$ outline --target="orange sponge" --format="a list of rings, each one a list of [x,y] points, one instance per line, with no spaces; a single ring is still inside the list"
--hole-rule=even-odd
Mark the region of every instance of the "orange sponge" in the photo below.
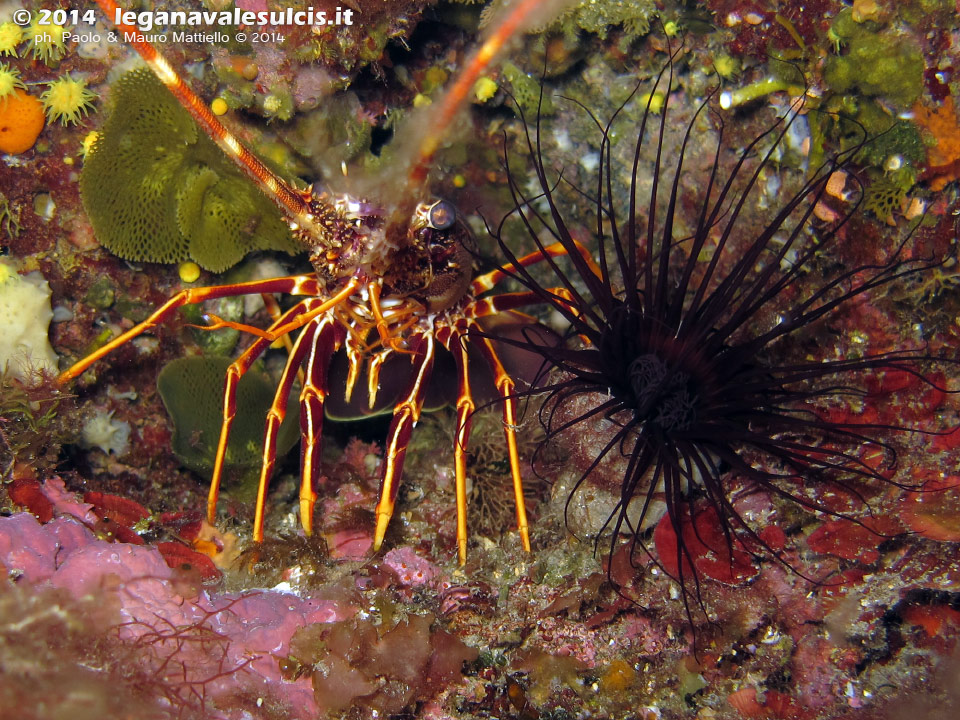
[[[32,147],[44,126],[44,109],[40,100],[17,88],[12,94],[0,101],[0,152],[15,154],[24,152]]]

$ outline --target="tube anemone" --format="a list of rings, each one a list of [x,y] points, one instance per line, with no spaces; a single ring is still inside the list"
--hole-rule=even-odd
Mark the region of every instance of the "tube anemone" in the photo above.
[[[810,170],[800,190],[781,199],[759,226],[747,213],[762,193],[761,179],[802,110],[799,100],[724,166],[723,122],[710,97],[699,108],[683,134],[679,152],[669,154],[665,143],[671,108],[655,116],[648,101],[637,132],[627,193],[612,178],[613,118],[604,125],[594,119],[601,136],[600,161],[592,191],[578,187],[548,165],[541,142],[539,117],[525,132],[535,190],[506,159],[514,208],[492,232],[506,260],[507,271],[541,302],[566,319],[571,331],[559,344],[499,339],[536,352],[550,369],[540,384],[520,394],[544,399],[539,414],[549,441],[568,431],[608,434],[574,487],[565,507],[604,461],[623,456],[618,502],[598,534],[613,553],[624,534],[631,537],[630,558],[646,552],[679,583],[688,619],[693,603],[703,607],[695,555],[706,541],[702,530],[705,517],[721,541],[712,550],[732,567],[735,555],[770,556],[786,564],[787,558],[764,531],[733,504],[733,481],[817,512],[846,518],[807,491],[814,485],[829,486],[866,502],[867,488],[876,483],[897,484],[895,432],[922,432],[899,424],[836,417],[825,410],[830,400],[866,397],[868,377],[894,370],[936,387],[928,375],[932,363],[945,362],[922,349],[901,349],[855,357],[810,360],[808,351],[818,324],[888,285],[941,264],[942,260],[914,256],[903,239],[880,261],[839,269],[820,278],[810,271],[829,250],[860,205],[854,198],[828,222],[814,214],[834,173],[845,170],[860,188],[850,163],[865,141]],[[696,125],[709,113],[718,129],[712,165],[691,206],[684,185],[692,175],[684,168],[698,139]],[[573,238],[584,234],[567,219],[560,191],[562,185],[589,203],[596,218],[591,249],[595,263],[581,255]],[[544,256],[547,280],[519,263],[506,228],[513,217]],[[673,532],[655,557],[648,528],[658,504]],[[653,80],[647,98],[673,82],[672,61]],[[652,174],[644,175],[640,155],[653,150]],[[559,242],[569,259],[559,261],[545,247]],[[863,460],[865,448],[882,457],[880,464]]]

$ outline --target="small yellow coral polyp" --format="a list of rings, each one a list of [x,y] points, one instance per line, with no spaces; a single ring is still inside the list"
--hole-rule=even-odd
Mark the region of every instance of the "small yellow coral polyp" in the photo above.
[[[59,120],[63,125],[75,124],[92,109],[92,100],[96,98],[95,94],[86,87],[86,82],[82,80],[75,80],[68,75],[64,76],[48,84],[48,89],[40,96],[48,117],[51,122]]]
[[[11,154],[18,154],[24,152],[32,147],[44,126],[44,112],[42,103],[35,97],[20,89],[15,89],[13,95],[6,98],[0,102],[0,152]]]
[[[33,57],[49,66],[56,64],[66,53],[66,48],[63,39],[64,27],[56,24],[40,25],[38,18],[25,31]]]
[[[100,136],[100,133],[96,131],[90,131],[84,138],[81,144],[81,155],[85,158],[89,153]]]
[[[26,89],[22,81],[18,70],[10,67],[4,63],[0,63],[0,102],[12,95],[17,88]]]
[[[0,56],[10,56],[17,57],[17,47],[23,38],[23,33],[21,28],[13,22],[9,21],[0,24]]]

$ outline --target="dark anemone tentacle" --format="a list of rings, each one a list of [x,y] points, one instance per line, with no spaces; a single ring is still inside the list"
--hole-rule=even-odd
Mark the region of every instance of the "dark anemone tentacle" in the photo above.
[[[511,216],[516,215],[521,219],[529,237],[533,238],[536,247],[544,256],[544,261],[582,311],[576,314],[562,299],[537,283],[529,271],[518,262],[518,258],[506,243],[501,243],[501,249],[507,261],[502,269],[506,274],[529,288],[547,303],[557,308],[567,321],[592,341],[597,337],[594,327],[601,324],[601,317],[595,316],[594,303],[587,302],[573,282],[546,251],[546,247],[533,224],[534,219],[551,234],[556,241],[563,243],[564,247],[574,249],[574,255],[579,256],[571,236],[564,225],[562,235],[549,224],[533,207],[535,199],[552,197],[552,190],[544,175],[537,174],[543,192],[532,199],[527,198],[521,190],[511,170],[509,155],[505,150],[505,166],[508,178],[508,185],[514,204],[514,210],[502,219],[497,229],[496,236],[501,238],[504,225]],[[526,347],[524,343],[513,341],[518,347]],[[594,276],[587,270],[588,277]]]
[[[839,270],[818,281],[807,271],[837,238],[862,204],[863,183],[850,171],[857,190],[841,215],[830,223],[815,219],[832,173],[851,170],[853,156],[869,142],[865,136],[810,171],[799,189],[771,211],[764,225],[745,236],[746,219],[761,190],[761,178],[803,110],[800,99],[736,153],[725,169],[723,118],[711,104],[715,90],[699,103],[668,162],[666,129],[670,118],[669,95],[678,49],[670,49],[666,65],[647,82],[650,90],[633,145],[626,207],[617,207],[612,123],[639,92],[640,83],[606,123],[576,100],[600,133],[600,158],[592,194],[548,164],[542,141],[540,113],[532,125],[524,119],[523,141],[538,188],[527,193],[506,146],[504,163],[514,207],[491,232],[506,260],[504,271],[569,322],[569,330],[558,344],[533,343],[533,334],[496,340],[537,353],[551,370],[516,397],[544,399],[537,414],[549,442],[570,431],[607,421],[611,429],[571,488],[563,510],[569,525],[572,500],[604,462],[618,454],[626,461],[614,507],[592,541],[613,554],[626,533],[631,563],[640,552],[673,569],[688,618],[703,604],[693,541],[710,546],[696,519],[704,509],[714,512],[731,567],[742,550],[754,558],[771,557],[805,578],[736,508],[730,477],[743,478],[745,492],[764,492],[809,511],[867,526],[862,518],[831,508],[803,490],[812,483],[844,492],[870,513],[870,488],[883,484],[916,489],[894,475],[899,456],[891,432],[939,433],[895,422],[835,420],[817,408],[826,399],[869,397],[864,378],[877,372],[902,372],[941,392],[955,392],[928,375],[931,363],[959,364],[921,349],[902,349],[818,362],[788,357],[788,341],[804,339],[821,322],[876,290],[942,265],[945,259],[910,255],[911,232],[879,260]],[[713,160],[694,205],[691,236],[675,239],[696,126],[707,114],[717,122],[716,146],[708,148]],[[546,284],[518,263],[505,230],[511,216],[519,219],[527,240],[544,253],[547,235],[566,249],[568,258],[545,257]],[[563,188],[588,202],[596,214],[594,247],[598,273],[580,256],[562,202]],[[670,558],[657,558],[647,528],[654,505],[663,503],[675,536]],[[653,156],[649,190],[641,194],[640,182],[644,153]],[[668,100],[658,121],[654,119],[652,97],[665,84]],[[865,460],[863,448],[879,451],[879,463]],[[549,287],[564,288],[573,300],[558,297]],[[776,323],[764,318],[777,310]]]
[[[576,493],[592,472],[610,452],[628,438],[632,429],[628,427],[621,427],[609,440],[601,451],[596,456],[586,472],[577,481],[569,494],[564,506],[564,519],[569,527],[569,510]],[[625,481],[622,487],[622,496],[632,497],[632,491],[635,486],[633,482],[637,468],[648,469],[649,465],[649,459],[645,460],[643,453],[632,453],[629,457],[628,468],[624,476],[631,479]],[[622,497],[616,508],[624,507],[624,513],[612,513],[603,524],[602,529],[606,529],[611,522],[615,522],[617,530],[625,520],[625,507]],[[594,540],[595,550],[604,535],[601,531]]]
[[[509,155],[505,147],[504,160],[507,171],[508,183],[515,207],[514,211],[521,219],[538,250],[544,253],[544,261],[581,308],[585,308],[585,314],[595,327],[603,321],[592,309],[598,305],[601,312],[606,312],[607,287],[601,278],[595,276],[575,247],[573,239],[561,216],[554,200],[554,190],[548,180],[545,166],[541,160],[533,162],[533,168],[543,192],[537,197],[546,200],[553,223],[548,223],[531,201],[524,196],[510,170]],[[560,267],[558,263],[545,252],[545,247],[533,226],[529,214],[559,242],[569,249],[573,248],[574,252],[570,259],[578,276],[586,286],[594,302],[588,304],[583,299],[579,288]],[[540,129],[541,115],[538,107],[536,126],[536,141],[532,138],[522,110],[520,114],[528,151],[533,158],[542,158],[540,142]],[[539,287],[525,268],[518,267],[513,253],[507,248],[505,253],[509,261],[508,269],[517,269],[520,275],[517,279],[530,287],[530,282]],[[575,324],[590,328],[590,323],[584,321]],[[558,177],[558,182],[562,180],[562,172]],[[572,313],[567,309],[568,320]]]

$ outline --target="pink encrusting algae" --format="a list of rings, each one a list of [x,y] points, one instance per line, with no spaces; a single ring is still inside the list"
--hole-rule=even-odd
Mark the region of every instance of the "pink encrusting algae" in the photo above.
[[[334,622],[353,616],[358,609],[343,600],[303,599],[289,592],[270,590],[224,593],[204,589],[182,572],[171,569],[158,549],[99,540],[86,526],[69,517],[59,517],[42,526],[27,512],[0,519],[0,561],[21,587],[31,585],[37,593],[53,587],[68,591],[76,598],[92,597],[112,610],[111,624],[93,629],[104,637],[114,637],[121,644],[142,649],[137,659],[144,664],[144,671],[156,673],[158,682],[186,688],[184,704],[213,718],[248,718],[249,710],[237,706],[235,697],[260,698],[282,706],[291,718],[314,718],[317,714],[309,681],[282,682],[277,659],[287,653],[291,636],[304,624]],[[0,626],[0,635],[10,630]]]

